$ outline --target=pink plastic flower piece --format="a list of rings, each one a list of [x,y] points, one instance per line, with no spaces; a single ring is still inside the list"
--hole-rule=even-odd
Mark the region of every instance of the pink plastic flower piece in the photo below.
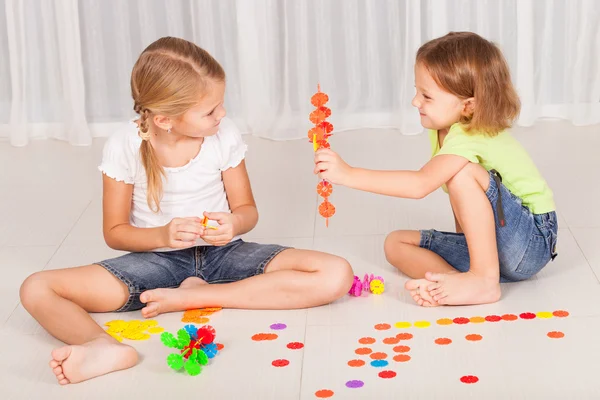
[[[360,297],[363,289],[363,286],[360,280],[356,275],[354,279],[353,283],[349,291],[349,294],[356,297]]]

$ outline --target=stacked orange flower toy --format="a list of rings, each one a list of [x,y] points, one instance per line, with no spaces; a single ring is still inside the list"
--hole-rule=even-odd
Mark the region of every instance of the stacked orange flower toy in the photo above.
[[[318,91],[311,97],[311,102],[316,108],[310,115],[310,120],[315,126],[308,131],[308,137],[313,146],[315,152],[322,148],[331,148],[328,140],[333,130],[333,125],[326,120],[331,114],[331,110],[325,106],[329,99],[328,95],[320,91],[320,85],[318,85]],[[320,215],[326,219],[326,226],[328,226],[328,219],[335,214],[335,208],[333,204],[329,202],[328,198],[332,194],[333,188],[331,183],[323,179],[317,186],[317,193],[324,199],[319,208]]]

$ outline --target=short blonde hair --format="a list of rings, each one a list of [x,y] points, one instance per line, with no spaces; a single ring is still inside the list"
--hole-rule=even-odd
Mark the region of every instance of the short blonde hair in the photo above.
[[[208,84],[209,79],[215,81],[225,81],[225,74],[223,68],[210,54],[193,43],[183,39],[172,37],[163,37],[150,44],[140,55],[132,70],[131,81],[131,90],[134,103],[134,111],[140,115],[139,124],[139,135],[144,139],[140,148],[142,163],[145,169],[148,183],[147,200],[149,207],[156,212],[160,211],[160,200],[162,196],[162,178],[166,175],[158,160],[149,139],[149,131],[148,121],[154,115],[163,115],[174,118],[178,117],[197,104]]]
[[[438,85],[448,92],[462,99],[475,97],[473,114],[463,117],[460,122],[464,125],[466,132],[479,132],[494,135],[510,127],[519,114],[520,110],[520,100],[512,84],[509,67],[500,49],[493,43],[474,33],[468,32],[451,32],[444,36],[430,41],[419,48],[415,62],[422,64],[429,72]]]

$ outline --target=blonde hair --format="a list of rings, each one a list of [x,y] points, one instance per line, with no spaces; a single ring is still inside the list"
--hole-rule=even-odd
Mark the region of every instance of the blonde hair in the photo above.
[[[162,115],[172,118],[177,118],[196,105],[204,92],[210,80],[217,81],[225,81],[225,74],[223,68],[210,54],[193,43],[183,39],[171,37],[163,37],[149,45],[140,55],[133,68],[131,78],[131,90],[134,103],[134,111],[140,115],[138,122],[140,136],[143,140],[140,149],[141,159],[147,175],[147,201],[150,209],[157,213],[160,211],[160,200],[162,196],[162,178],[166,176],[162,167],[150,142],[149,121],[154,115]]]
[[[429,41],[419,48],[415,62],[422,64],[429,72],[438,85],[448,92],[462,99],[475,98],[473,111],[471,115],[463,116],[459,122],[463,124],[466,131],[482,132],[491,135],[495,135],[511,126],[514,121],[518,116],[520,109],[520,101],[512,83],[508,65],[500,49],[493,43],[474,33],[468,32],[451,32],[445,36]]]

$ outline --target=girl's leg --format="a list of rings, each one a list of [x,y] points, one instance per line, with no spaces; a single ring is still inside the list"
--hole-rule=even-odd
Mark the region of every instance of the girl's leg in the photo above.
[[[114,371],[129,368],[137,363],[137,352],[131,347],[120,343],[105,332],[90,316],[87,312],[107,312],[116,310],[125,304],[129,296],[128,287],[99,265],[91,265],[82,267],[38,272],[28,277],[21,286],[20,293],[21,301],[25,309],[51,334],[69,345],[52,350],[52,358],[50,365],[60,384],[75,383]]]
[[[407,231],[399,230],[391,233],[387,236],[384,245],[384,251],[388,262],[410,278],[415,278],[406,282],[405,288],[410,291],[415,302],[420,305],[428,307],[438,305],[429,293],[428,288],[432,283],[424,279],[426,271],[430,271],[440,273],[454,273],[457,271],[445,261],[442,257],[430,250],[420,247],[421,235],[420,231]]]
[[[421,233],[418,231],[407,231],[399,230],[391,233],[387,236],[384,245],[384,251],[388,262],[397,268],[403,273],[411,278],[424,278],[427,271],[443,273],[449,273],[457,271],[437,254],[429,250],[420,247]]]
[[[499,300],[501,294],[499,282],[499,263],[496,237],[494,212],[486,193],[489,186],[489,173],[480,165],[470,163],[464,168],[447,183],[451,204],[459,224],[462,228],[468,245],[470,264],[469,272],[448,274],[435,271],[426,273],[426,279],[437,284],[428,287],[434,300],[440,304],[451,305],[458,305],[491,303]]]
[[[143,292],[139,300],[147,304],[143,312],[147,318],[163,313],[188,309],[216,306],[228,308],[263,309],[292,309],[312,307],[329,303],[345,295],[352,284],[354,275],[348,262],[344,259],[333,255],[315,251],[291,249],[287,249],[278,254],[266,266],[265,273],[235,282],[205,285],[199,278],[188,278],[178,289],[157,289]]]

